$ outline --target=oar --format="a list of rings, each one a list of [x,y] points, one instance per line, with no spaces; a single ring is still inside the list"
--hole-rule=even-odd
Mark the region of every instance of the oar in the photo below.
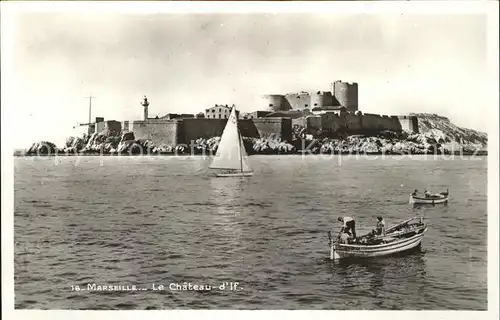
[[[390,232],[395,230],[396,228],[401,227],[407,224],[411,221],[417,218],[416,216],[414,217],[413,217],[402,222],[390,228],[386,229],[386,233]]]
[[[333,244],[332,243],[332,236],[331,231],[328,231],[329,245]]]
[[[332,245],[334,241],[332,235],[331,231],[328,231],[329,244]],[[340,236],[341,232],[340,231],[336,239],[337,239],[337,241]]]

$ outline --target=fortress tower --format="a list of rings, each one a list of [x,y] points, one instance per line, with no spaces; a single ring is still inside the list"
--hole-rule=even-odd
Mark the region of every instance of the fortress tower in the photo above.
[[[270,95],[266,95],[262,96],[263,102],[263,106],[262,110],[277,112],[278,111],[287,111],[291,108],[287,100],[286,100],[284,95],[278,94],[268,94]]]
[[[340,81],[342,80],[338,80],[332,83],[332,92],[334,96],[340,104],[340,105],[344,107],[349,111],[354,112],[358,110],[358,84],[354,82],[355,83],[351,83]]]
[[[144,119],[142,120],[147,121],[148,117],[148,107],[150,103],[148,101],[146,95],[144,95],[144,98],[142,102],[141,103],[141,104],[144,108],[144,116],[143,114]]]
[[[326,107],[335,106],[338,104],[334,103],[334,99],[335,100],[331,92],[316,91],[318,92],[311,93],[310,95],[311,99],[310,104],[311,108],[321,108]]]

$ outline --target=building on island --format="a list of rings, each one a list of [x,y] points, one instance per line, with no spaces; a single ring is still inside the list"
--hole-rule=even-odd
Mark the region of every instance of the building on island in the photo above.
[[[264,95],[262,98],[262,102],[260,108],[260,110],[265,111],[277,112],[278,111],[287,111],[291,109],[292,109],[292,107],[285,98],[285,96],[281,94],[267,94],[269,95]]]
[[[212,119],[228,119],[231,112],[231,106],[230,108],[227,104],[225,105],[221,105],[215,104],[214,106],[205,110],[205,118]],[[236,110],[236,114],[239,119],[239,112],[240,111]]]
[[[327,113],[330,113],[339,115],[342,113],[347,113],[349,112],[347,108],[342,106],[331,106],[327,107],[319,107],[313,108],[311,109],[311,113],[315,115]]]
[[[262,138],[269,137],[290,141],[296,129],[314,135],[335,136],[347,134],[377,134],[385,130],[414,133],[419,133],[417,117],[412,115],[392,116],[387,116],[375,114],[364,114],[359,110],[358,99],[358,84],[344,82],[339,80],[331,83],[331,91],[320,91],[265,95],[260,105],[256,105],[255,111],[239,115],[241,111],[235,110],[239,120],[238,125],[244,137]],[[91,133],[133,131],[136,139],[150,140],[157,145],[164,144],[170,145],[183,144],[189,144],[193,141],[200,138],[208,138],[221,135],[231,111],[232,106],[217,104],[196,114],[182,114],[168,113],[163,116],[150,118],[149,113],[150,102],[145,95],[141,103],[143,114],[143,120],[126,121],[120,122],[112,120],[105,121],[103,117],[97,117],[94,123],[87,124]]]
[[[247,114],[243,115],[243,119],[252,119],[261,118],[266,116],[272,113],[271,111],[253,111],[255,112],[245,113]]]
[[[100,133],[106,131],[110,133],[117,134],[119,134],[122,130],[122,125],[120,122],[113,120],[106,120],[102,117],[96,117],[94,122],[80,124],[76,126],[73,127],[75,128],[81,126],[87,126],[88,128],[87,135],[91,135],[95,133]]]
[[[350,83],[337,80],[331,84],[331,91],[321,91],[309,92],[303,91],[296,93],[278,94],[264,95],[262,104],[258,107],[262,110],[282,111],[295,110],[300,110],[316,108],[331,107],[336,107],[340,106],[344,107],[350,112],[354,112],[358,110],[358,84],[354,82]]]
[[[183,114],[167,113],[167,114],[159,118],[160,119],[168,120],[177,119],[194,118],[195,118],[195,115],[193,114]]]
[[[332,83],[332,92],[338,103],[338,105],[345,107],[350,112],[354,112],[358,110],[358,84],[354,82],[355,83],[351,83],[340,81],[342,80],[338,80]]]
[[[284,95],[284,98],[293,110],[300,110],[309,109],[311,105],[311,98],[310,93],[303,91],[302,91],[298,93],[288,93]]]
[[[358,101],[358,84],[345,82],[338,80],[331,84],[331,91],[320,91],[310,92],[302,91],[297,93],[277,94],[270,94],[262,96],[262,101],[257,110],[277,112],[296,110],[308,110],[317,113],[322,111],[320,110],[331,111],[338,113],[342,111],[354,113],[359,110]]]

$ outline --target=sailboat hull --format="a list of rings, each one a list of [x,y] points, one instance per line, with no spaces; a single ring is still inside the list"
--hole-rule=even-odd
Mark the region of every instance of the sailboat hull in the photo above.
[[[216,176],[219,177],[248,177],[253,176],[254,173],[252,172],[237,172],[233,173],[217,173]]]

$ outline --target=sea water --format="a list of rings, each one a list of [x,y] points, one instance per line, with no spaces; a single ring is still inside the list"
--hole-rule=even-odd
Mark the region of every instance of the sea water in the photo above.
[[[439,158],[416,156],[409,157],[287,156],[251,156],[249,161],[256,174],[248,178],[214,178],[208,172],[209,158],[195,157],[19,157],[15,159],[15,307],[19,309],[353,309],[434,309],[487,310],[487,162],[485,157]],[[375,227],[377,216],[383,216],[388,227],[416,215],[424,216],[430,224],[420,251],[406,255],[351,263],[330,262],[327,231],[338,232],[341,226],[336,217],[350,216],[356,219],[358,235]],[[450,189],[450,204],[414,208],[408,204],[409,194],[415,189],[438,192]]]

